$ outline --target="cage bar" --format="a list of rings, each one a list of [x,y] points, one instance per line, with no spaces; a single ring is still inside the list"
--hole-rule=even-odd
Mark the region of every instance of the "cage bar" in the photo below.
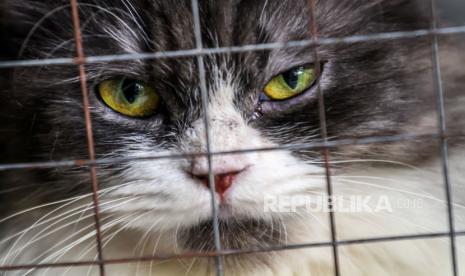
[[[203,56],[199,55],[197,57],[197,62],[199,73],[200,88],[203,112],[203,120],[205,132],[206,144],[206,154],[208,166],[208,181],[211,197],[212,220],[216,253],[221,251],[221,246],[218,216],[218,209],[215,200],[216,193],[215,188],[215,182],[212,167],[212,163],[211,144],[209,126],[208,96],[205,67]],[[200,51],[203,47],[201,28],[200,13],[199,5],[197,0],[191,0],[193,18],[194,22],[194,29],[196,48]],[[215,259],[216,276],[222,276],[223,274],[222,258],[218,254]]]
[[[465,25],[460,26],[431,29],[393,32],[376,33],[363,35],[355,35],[337,38],[318,38],[314,40],[305,40],[282,42],[255,44],[237,46],[194,49],[170,51],[162,51],[150,53],[138,53],[94,56],[88,56],[81,60],[74,58],[59,58],[39,59],[0,61],[0,68],[24,67],[58,65],[70,65],[82,63],[90,64],[95,63],[135,60],[188,57],[192,56],[228,53],[236,53],[277,49],[311,47],[329,45],[358,43],[362,42],[379,41],[403,39],[412,39],[431,36],[441,36],[465,33]]]
[[[450,244],[450,249],[453,274],[454,276],[458,276],[458,269],[456,247],[456,242],[454,222],[454,215],[452,203],[452,188],[449,175],[448,154],[448,143],[447,138],[443,135],[446,133],[446,129],[444,97],[443,83],[440,65],[439,52],[439,44],[437,35],[433,35],[431,44],[432,50],[432,61],[434,72],[434,86],[436,97],[436,105],[438,116],[438,121],[439,125],[438,132],[440,148],[440,152],[442,165],[442,172],[447,205],[447,211],[449,232]],[[437,8],[435,0],[430,0],[431,18],[431,29],[436,30],[438,21],[437,14]]]
[[[317,36],[317,27],[315,15],[315,0],[309,0],[311,25],[310,38],[306,40],[210,48],[203,48],[198,0],[191,0],[196,48],[187,50],[95,56],[85,56],[80,31],[78,4],[76,0],[70,0],[76,45],[76,58],[62,58],[4,61],[0,61],[0,68],[63,65],[78,66],[84,110],[88,151],[89,158],[84,160],[73,160],[0,164],[0,170],[32,169],[81,166],[89,167],[91,179],[98,255],[97,260],[88,261],[7,265],[0,267],[0,271],[5,271],[73,266],[98,266],[100,275],[105,275],[105,264],[118,264],[145,261],[179,259],[200,257],[215,258],[216,275],[223,275],[222,257],[234,255],[322,247],[332,247],[335,271],[335,275],[340,275],[337,246],[357,244],[419,239],[427,239],[448,237],[450,241],[451,259],[454,276],[458,275],[458,266],[455,240],[457,236],[465,236],[465,231],[455,232],[452,199],[452,189],[449,177],[447,139],[454,136],[448,135],[445,118],[444,96],[439,56],[439,36],[465,33],[465,26],[438,28],[435,0],[430,0],[431,10],[431,29],[358,35],[335,38],[321,38]],[[350,139],[329,140],[327,136],[323,93],[317,80],[321,135],[324,142],[285,145],[285,146],[216,152],[211,151],[208,114],[208,96],[204,57],[213,54],[236,53],[284,48],[312,47],[325,45],[346,44],[362,42],[420,38],[421,37],[431,37],[432,60],[439,128],[437,133],[425,134],[407,134],[373,137],[358,137]],[[240,250],[222,249],[220,239],[218,212],[215,202],[215,188],[212,169],[212,157],[217,155],[238,154],[260,151],[315,149],[323,151],[328,196],[331,198],[332,192],[329,159],[329,152],[331,148],[349,145],[357,145],[427,139],[435,139],[439,142],[446,199],[449,231],[444,232],[343,240],[337,240],[334,214],[331,207],[329,214],[331,230],[331,241],[314,243],[290,244],[281,246],[262,248],[252,248]],[[124,158],[95,158],[95,153],[85,65],[93,63],[170,58],[180,57],[196,57],[199,71],[199,80],[203,106],[206,143],[206,152]],[[144,161],[168,158],[182,158],[203,156],[207,158],[209,169],[209,185],[212,198],[211,202],[213,216],[212,220],[215,242],[215,252],[190,252],[174,255],[157,255],[135,258],[103,259],[100,226],[100,220],[98,196],[98,183],[96,172],[96,165],[112,164],[130,161]],[[318,64],[318,52],[314,50],[315,63]],[[465,137],[464,133],[457,137]]]
[[[93,134],[89,100],[89,96],[86,73],[84,64],[80,63],[78,66],[83,102],[83,106],[85,118],[86,131],[89,160],[95,160],[95,151]],[[97,252],[97,256],[99,263],[99,271],[101,276],[105,276],[105,270],[103,260],[100,220],[99,204],[98,187],[98,183],[95,166],[90,166],[90,172],[92,192],[93,208],[95,224]],[[73,29],[75,37],[77,60],[83,60],[85,56],[80,28],[78,4],[77,0],[70,0],[70,4],[72,13]]]
[[[325,170],[326,192],[328,197],[329,217],[332,253],[334,272],[334,276],[339,276],[340,272],[339,257],[338,253],[336,227],[334,210],[332,209],[333,201],[332,197],[333,193],[331,178],[330,159],[329,148],[324,148],[322,152]],[[324,143],[328,141],[325,105],[323,91],[321,90],[320,77],[316,81],[318,104],[319,123],[320,127],[320,133]],[[310,27],[309,34],[311,39],[316,40],[318,37],[318,28],[316,16],[316,4],[315,0],[309,0],[309,21]],[[321,66],[317,48],[313,48],[313,55],[315,67],[316,75],[320,75],[321,71]]]

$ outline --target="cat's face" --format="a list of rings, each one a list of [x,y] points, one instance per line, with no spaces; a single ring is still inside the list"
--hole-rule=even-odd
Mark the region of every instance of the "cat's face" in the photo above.
[[[202,57],[206,70],[206,82],[209,142],[206,138],[197,56],[187,56],[87,64],[86,68],[97,157],[118,158],[179,155],[206,151],[208,146],[214,152],[245,150],[321,141],[317,99],[318,81],[324,94],[328,134],[329,138],[342,138],[403,133],[422,122],[418,118],[419,90],[429,94],[429,81],[423,81],[425,65],[414,54],[421,52],[420,41],[407,40],[330,45],[316,47],[320,62],[314,60],[315,48],[301,47],[206,55]],[[214,195],[226,247],[235,247],[285,241],[279,234],[282,220],[292,219],[300,214],[276,214],[264,211],[265,196],[290,196],[325,192],[325,171],[321,165],[322,157],[318,150],[274,150],[211,156],[211,167],[220,193]],[[101,209],[104,214],[133,214],[122,221],[139,230],[168,231],[180,228],[186,248],[210,247],[199,233],[211,234],[208,229],[212,214],[210,191],[206,184],[209,168],[206,156],[166,158],[140,161],[127,161],[97,168],[102,202],[120,198],[131,198],[128,204],[108,204]],[[86,56],[196,49],[190,1],[108,1],[88,0],[80,1],[81,23]],[[13,99],[22,102],[25,114],[34,114],[37,126],[34,130],[33,154],[54,159],[86,158],[85,129],[78,72],[75,66],[50,66],[45,68],[19,69],[15,75]],[[203,47],[209,48],[310,39],[309,10],[307,0],[286,1],[264,0],[260,1],[200,1]],[[407,19],[393,11],[401,9],[401,1],[349,1],[328,0],[316,2],[319,37],[337,37],[378,32],[411,29],[420,26],[412,14]],[[11,16],[26,21],[35,22],[48,11],[57,8],[32,34],[22,50],[23,57],[44,58],[74,56],[74,43],[68,1],[28,1],[28,5],[15,8]],[[134,87],[141,86],[155,95],[155,101],[141,117],[115,106],[102,93],[102,83],[112,82]],[[88,190],[87,169],[57,170],[51,185],[61,185],[63,190]],[[341,157],[354,156],[365,158],[371,154],[382,156],[393,150],[389,145],[366,146],[364,153],[335,148]],[[139,95],[129,88],[121,94],[130,103]],[[415,155],[414,149],[405,156]],[[271,235],[257,235],[267,231]],[[140,220],[133,218],[145,214]]]

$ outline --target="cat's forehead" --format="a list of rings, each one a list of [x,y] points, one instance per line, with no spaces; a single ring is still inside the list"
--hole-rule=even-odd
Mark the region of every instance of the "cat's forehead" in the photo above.
[[[200,11],[199,17],[202,42],[201,48],[212,48],[251,45],[304,40],[311,38],[310,25],[311,12],[308,0],[295,0],[291,1],[269,0],[243,1],[234,0],[216,1],[206,1],[199,1]],[[114,37],[118,45],[124,52],[128,44],[140,44],[133,47],[141,52],[190,50],[198,47],[195,36],[191,1],[174,1],[174,2],[151,0],[149,6],[140,11],[144,32],[137,36],[131,35],[131,31],[127,30],[120,33],[126,37],[120,41]],[[242,52],[237,54],[225,54],[220,57],[207,55],[206,59],[211,69],[232,72],[236,70],[236,75],[242,74],[247,70],[254,76],[269,78],[276,74],[289,68],[306,62],[312,62],[313,50],[308,48],[283,48],[277,47],[263,51]],[[348,3],[333,0],[317,1],[316,10],[318,35],[325,37],[336,37],[364,31],[372,27],[364,23],[364,11],[374,16],[373,7],[377,6],[379,1],[354,0]],[[153,65],[160,68],[158,72],[159,77],[172,72],[183,78],[191,78],[193,72],[197,71],[195,58],[185,58],[173,61],[163,60],[154,60]],[[120,24],[121,30],[133,25],[131,18],[127,18],[126,24]],[[329,49],[320,49],[322,53]]]
[[[227,0],[223,1],[199,1],[201,26],[203,37],[203,43],[205,47],[242,45],[270,41],[283,41],[300,38],[307,35],[308,29],[308,1],[304,0],[283,1],[273,0],[240,1],[235,0]],[[149,15],[153,21],[149,28],[153,31],[155,41],[158,34],[160,39],[167,35],[174,39],[180,48],[195,49],[194,20],[192,12],[191,1],[177,1],[173,3],[168,1],[150,1],[152,11]]]
[[[225,0],[221,1],[199,0],[201,28],[204,47],[231,46],[271,42],[280,42],[310,38],[310,29],[311,15],[314,11],[316,18],[318,33],[322,36],[331,36],[346,35],[356,30],[362,30],[366,27],[361,22],[367,23],[367,16],[375,17],[383,11],[382,0],[375,0],[369,1],[363,0],[341,1],[335,0],[315,1],[315,10],[311,12],[310,7],[311,0],[294,0],[290,1],[274,0],[256,0],[252,1],[238,0]],[[194,23],[191,1],[170,1],[150,0],[147,10],[150,23],[148,27],[153,32],[155,41],[167,36],[175,40],[162,46],[170,47],[177,43],[180,49],[190,49],[195,48]]]

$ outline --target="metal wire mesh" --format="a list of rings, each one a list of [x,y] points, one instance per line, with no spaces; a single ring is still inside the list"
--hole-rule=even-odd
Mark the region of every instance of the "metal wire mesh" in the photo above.
[[[0,271],[76,266],[99,266],[100,275],[105,275],[105,265],[158,260],[181,259],[200,257],[215,257],[216,275],[223,275],[222,257],[234,255],[274,251],[293,250],[305,248],[332,247],[335,275],[340,275],[340,267],[337,247],[347,245],[418,239],[449,238],[453,275],[458,276],[458,268],[456,248],[456,236],[465,236],[465,231],[455,231],[448,163],[448,139],[457,136],[448,135],[445,120],[444,94],[443,89],[439,56],[438,36],[465,33],[465,26],[439,28],[435,0],[430,0],[431,16],[431,29],[369,34],[335,38],[319,38],[315,14],[315,0],[309,0],[311,29],[309,32],[312,38],[308,40],[212,48],[203,48],[198,0],[191,0],[196,48],[188,50],[97,56],[84,56],[80,26],[77,0],[70,0],[76,45],[76,58],[59,58],[35,60],[0,61],[0,68],[75,64],[79,70],[87,136],[88,159],[80,160],[52,161],[25,163],[0,164],[0,170],[10,170],[85,166],[89,168],[93,198],[93,206],[98,256],[95,261],[87,261],[8,265],[0,266]],[[222,53],[235,53],[268,50],[280,48],[293,48],[400,39],[415,39],[421,37],[431,37],[432,59],[439,128],[438,133],[420,134],[409,134],[334,140],[329,141],[327,136],[324,100],[319,81],[317,81],[320,124],[322,142],[289,145],[276,147],[258,148],[233,151],[212,152],[211,147],[207,103],[207,88],[203,56]],[[349,145],[362,145],[376,143],[386,143],[413,140],[431,140],[437,140],[440,146],[442,169],[447,206],[448,231],[423,234],[387,236],[373,238],[338,240],[336,234],[335,218],[331,207],[329,214],[331,241],[287,245],[264,248],[252,248],[244,250],[222,249],[218,222],[218,211],[214,201],[215,188],[212,167],[212,157],[217,155],[236,154],[261,151],[296,150],[310,149],[321,150],[326,172],[327,194],[331,199],[332,191],[329,161],[331,148]],[[114,61],[172,58],[186,57],[188,56],[196,57],[199,72],[200,90],[202,99],[206,139],[207,143],[206,152],[198,152],[175,155],[163,155],[122,158],[95,158],[93,133],[85,68],[86,64]],[[148,256],[116,259],[104,258],[102,251],[102,239],[100,229],[100,217],[96,165],[111,164],[135,160],[139,161],[172,158],[182,158],[204,156],[208,159],[208,180],[212,198],[211,203],[215,248],[214,252],[194,252],[181,254]],[[319,61],[318,52],[314,50],[314,60]]]

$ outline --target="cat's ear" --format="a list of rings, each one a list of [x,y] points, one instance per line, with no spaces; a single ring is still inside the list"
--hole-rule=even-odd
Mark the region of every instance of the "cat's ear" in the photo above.
[[[383,16],[383,20],[387,26],[393,26],[397,30],[406,30],[425,29],[429,28],[430,24],[430,1],[420,0],[381,0],[381,7]]]

